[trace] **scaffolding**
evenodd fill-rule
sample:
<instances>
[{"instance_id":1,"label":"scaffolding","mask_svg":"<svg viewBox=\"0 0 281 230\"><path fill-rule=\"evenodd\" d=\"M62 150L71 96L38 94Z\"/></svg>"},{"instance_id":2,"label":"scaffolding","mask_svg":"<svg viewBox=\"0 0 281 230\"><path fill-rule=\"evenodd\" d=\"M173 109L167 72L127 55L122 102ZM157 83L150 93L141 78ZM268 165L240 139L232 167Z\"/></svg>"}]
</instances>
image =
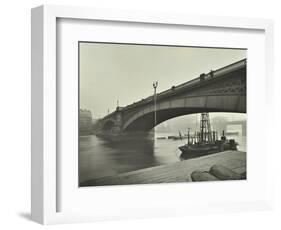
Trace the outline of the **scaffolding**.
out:
<instances>
[{"instance_id":1,"label":"scaffolding","mask_svg":"<svg viewBox=\"0 0 281 230\"><path fill-rule=\"evenodd\" d=\"M200 133L199 138L200 142L211 142L215 141L216 137L215 138L215 133L212 132L211 127L209 115L209 113L201 113L200 124Z\"/></svg>"}]
</instances>

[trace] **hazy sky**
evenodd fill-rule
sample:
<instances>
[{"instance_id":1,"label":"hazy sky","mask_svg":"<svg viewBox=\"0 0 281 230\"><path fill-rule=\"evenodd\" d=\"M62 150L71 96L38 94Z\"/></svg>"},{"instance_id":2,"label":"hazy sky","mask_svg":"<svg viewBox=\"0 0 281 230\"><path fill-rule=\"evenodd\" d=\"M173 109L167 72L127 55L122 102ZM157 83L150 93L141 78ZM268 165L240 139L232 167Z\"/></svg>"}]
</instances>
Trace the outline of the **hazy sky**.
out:
<instances>
[{"instance_id":1,"label":"hazy sky","mask_svg":"<svg viewBox=\"0 0 281 230\"><path fill-rule=\"evenodd\" d=\"M217 69L246 57L246 50L184 47L151 46L143 45L128 45L112 44L90 43L80 43L80 108L91 110L94 119L105 116L109 108L110 112L115 110L118 99L120 106L125 106L153 94L153 88L152 83L158 79L158 83L157 93L170 88L174 85L180 84L199 76L202 73Z\"/></svg>"}]
</instances>

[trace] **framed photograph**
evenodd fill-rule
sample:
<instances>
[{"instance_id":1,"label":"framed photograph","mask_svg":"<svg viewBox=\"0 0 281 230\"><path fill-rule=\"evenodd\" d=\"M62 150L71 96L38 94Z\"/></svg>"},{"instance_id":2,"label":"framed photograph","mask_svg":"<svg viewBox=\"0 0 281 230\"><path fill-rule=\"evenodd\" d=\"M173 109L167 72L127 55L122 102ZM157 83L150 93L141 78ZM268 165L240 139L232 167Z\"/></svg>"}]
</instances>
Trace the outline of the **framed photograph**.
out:
<instances>
[{"instance_id":1,"label":"framed photograph","mask_svg":"<svg viewBox=\"0 0 281 230\"><path fill-rule=\"evenodd\" d=\"M32 10L32 219L43 224L65 223L87 221L181 215L196 213L258 210L271 208L272 189L270 139L262 134L271 132L270 117L273 107L273 98L271 88L273 82L273 43L272 38L273 24L270 20L221 17L196 16L124 11L109 11L96 9L58 6L41 6Z\"/></svg>"}]
</instances>

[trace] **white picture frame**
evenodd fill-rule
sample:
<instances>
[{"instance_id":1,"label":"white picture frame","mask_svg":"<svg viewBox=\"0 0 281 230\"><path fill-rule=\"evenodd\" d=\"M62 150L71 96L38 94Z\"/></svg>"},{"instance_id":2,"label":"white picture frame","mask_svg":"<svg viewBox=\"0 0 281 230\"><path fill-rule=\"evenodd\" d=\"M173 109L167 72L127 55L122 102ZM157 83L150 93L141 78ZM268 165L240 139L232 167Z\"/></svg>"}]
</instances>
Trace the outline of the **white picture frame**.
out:
<instances>
[{"instance_id":1,"label":"white picture frame","mask_svg":"<svg viewBox=\"0 0 281 230\"><path fill-rule=\"evenodd\" d=\"M57 155L57 97L58 92L57 79L57 20L61 18L76 20L91 20L104 21L109 23L114 21L123 22L152 24L156 26L182 27L187 26L210 28L253 30L263 31L265 40L264 65L265 72L261 78L261 82L265 82L264 88L260 96L265 98L266 109L261 113L266 120L263 131L270 131L269 117L273 109L273 97L271 89L274 83L273 74L273 24L272 20L207 16L200 16L180 15L146 12L118 11L73 7L45 5L32 9L32 128L32 182L31 195L32 199L31 210L33 220L42 224L51 224L114 219L148 217L155 216L183 215L191 213L218 212L268 209L272 207L272 181L270 163L271 159L270 155L269 140L264 148L266 160L263 164L264 176L263 185L265 189L259 199L249 200L238 197L220 202L205 198L206 204L194 202L190 207L187 203L167 202L172 210L166 210L158 203L152 204L152 207L141 207L137 204L128 204L121 212L116 210L111 212L104 209L99 213L97 209L73 212L67 211L58 211L58 201L61 195L57 190L62 184L57 174L59 159ZM145 188L141 191L141 185L136 189L127 189L123 187L117 192L124 197L138 194L142 192L149 193L149 188L158 191L158 187ZM164 188L173 193L177 185L166 184ZM103 188L102 192L106 193L109 188ZM96 192L88 190L87 194ZM99 200L106 199L105 195Z\"/></svg>"}]
</instances>

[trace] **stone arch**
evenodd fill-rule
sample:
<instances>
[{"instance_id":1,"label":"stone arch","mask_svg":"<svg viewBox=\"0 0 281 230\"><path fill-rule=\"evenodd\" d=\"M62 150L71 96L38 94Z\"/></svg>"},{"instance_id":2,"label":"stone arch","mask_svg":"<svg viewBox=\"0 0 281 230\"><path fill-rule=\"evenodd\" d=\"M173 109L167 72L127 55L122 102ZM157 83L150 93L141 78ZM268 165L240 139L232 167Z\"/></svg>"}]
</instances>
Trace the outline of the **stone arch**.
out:
<instances>
[{"instance_id":1,"label":"stone arch","mask_svg":"<svg viewBox=\"0 0 281 230\"><path fill-rule=\"evenodd\" d=\"M103 125L102 128L103 131L111 131L115 125L115 121L111 119L110 120L106 120Z\"/></svg>"}]
</instances>

